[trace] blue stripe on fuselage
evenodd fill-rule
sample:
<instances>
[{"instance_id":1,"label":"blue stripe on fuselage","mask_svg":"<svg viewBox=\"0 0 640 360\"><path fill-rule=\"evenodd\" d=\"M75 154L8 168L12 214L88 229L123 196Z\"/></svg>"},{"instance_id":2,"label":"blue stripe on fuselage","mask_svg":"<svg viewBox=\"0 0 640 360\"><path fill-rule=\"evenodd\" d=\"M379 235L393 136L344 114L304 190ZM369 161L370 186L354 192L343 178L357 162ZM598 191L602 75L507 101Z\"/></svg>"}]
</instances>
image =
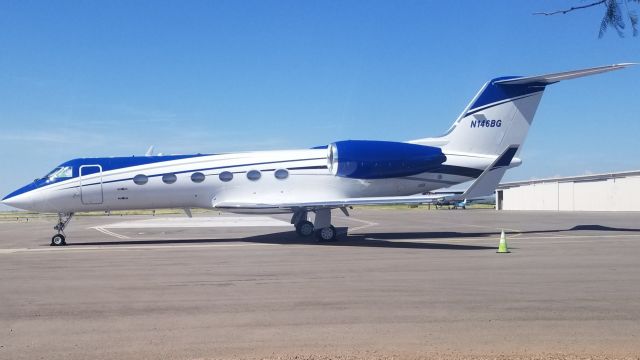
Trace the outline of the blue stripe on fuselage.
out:
<instances>
[{"instance_id":1,"label":"blue stripe on fuselage","mask_svg":"<svg viewBox=\"0 0 640 360\"><path fill-rule=\"evenodd\" d=\"M103 172L112 170L116 170L136 166L162 162L192 158L211 155L212 154L195 154L191 155L174 155L152 156L113 157L95 158L80 158L67 161L59 166L73 166L73 177L79 177L79 167L83 165L100 165Z\"/></svg>"}]
</instances>

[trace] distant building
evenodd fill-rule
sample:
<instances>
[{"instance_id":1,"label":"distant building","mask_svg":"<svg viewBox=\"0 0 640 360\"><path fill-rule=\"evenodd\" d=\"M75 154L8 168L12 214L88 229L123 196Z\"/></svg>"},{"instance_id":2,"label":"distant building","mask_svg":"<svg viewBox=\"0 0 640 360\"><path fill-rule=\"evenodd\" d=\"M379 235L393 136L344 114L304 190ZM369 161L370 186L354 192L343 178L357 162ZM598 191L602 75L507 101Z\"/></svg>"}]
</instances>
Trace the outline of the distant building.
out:
<instances>
[{"instance_id":1,"label":"distant building","mask_svg":"<svg viewBox=\"0 0 640 360\"><path fill-rule=\"evenodd\" d=\"M496 210L541 210L564 211L640 211L640 171L630 171L624 172L567 177L502 183L496 190Z\"/></svg>"}]
</instances>

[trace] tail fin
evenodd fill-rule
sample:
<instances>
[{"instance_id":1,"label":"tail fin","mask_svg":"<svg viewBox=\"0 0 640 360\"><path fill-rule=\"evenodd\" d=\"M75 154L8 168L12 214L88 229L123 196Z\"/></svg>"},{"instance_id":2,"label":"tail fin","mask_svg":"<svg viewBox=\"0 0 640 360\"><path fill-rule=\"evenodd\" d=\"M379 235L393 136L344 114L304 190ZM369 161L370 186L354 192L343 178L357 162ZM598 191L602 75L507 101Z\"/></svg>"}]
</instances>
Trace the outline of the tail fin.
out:
<instances>
[{"instance_id":1,"label":"tail fin","mask_svg":"<svg viewBox=\"0 0 640 360\"><path fill-rule=\"evenodd\" d=\"M508 146L518 146L516 157L521 149L546 86L561 81L620 69L634 64L625 63L558 73L554 73L529 77L503 77L494 79L486 83L451 127L442 137L416 140L411 142L426 145L440 146L446 152L464 152L491 155L498 155Z\"/></svg>"}]
</instances>

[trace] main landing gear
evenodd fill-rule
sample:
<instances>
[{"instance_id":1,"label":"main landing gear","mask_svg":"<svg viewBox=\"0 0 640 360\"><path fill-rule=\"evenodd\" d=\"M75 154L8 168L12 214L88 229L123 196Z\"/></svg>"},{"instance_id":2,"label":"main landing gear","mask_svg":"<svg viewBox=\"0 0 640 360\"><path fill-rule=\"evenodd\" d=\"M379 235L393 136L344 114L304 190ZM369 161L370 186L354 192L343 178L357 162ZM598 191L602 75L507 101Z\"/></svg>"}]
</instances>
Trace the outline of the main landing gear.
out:
<instances>
[{"instance_id":1,"label":"main landing gear","mask_svg":"<svg viewBox=\"0 0 640 360\"><path fill-rule=\"evenodd\" d=\"M331 209L320 209L314 211L315 215L314 224L308 220L308 211L301 211L295 212L290 223L294 224L297 234L302 237L307 237L315 234L317 240L322 242L335 241L337 238L337 232L335 227L331 223Z\"/></svg>"},{"instance_id":2,"label":"main landing gear","mask_svg":"<svg viewBox=\"0 0 640 360\"><path fill-rule=\"evenodd\" d=\"M58 213L58 223L54 228L58 233L52 237L51 241L50 246L66 246L66 238L64 234L64 230L72 218L74 214L72 213Z\"/></svg>"}]
</instances>

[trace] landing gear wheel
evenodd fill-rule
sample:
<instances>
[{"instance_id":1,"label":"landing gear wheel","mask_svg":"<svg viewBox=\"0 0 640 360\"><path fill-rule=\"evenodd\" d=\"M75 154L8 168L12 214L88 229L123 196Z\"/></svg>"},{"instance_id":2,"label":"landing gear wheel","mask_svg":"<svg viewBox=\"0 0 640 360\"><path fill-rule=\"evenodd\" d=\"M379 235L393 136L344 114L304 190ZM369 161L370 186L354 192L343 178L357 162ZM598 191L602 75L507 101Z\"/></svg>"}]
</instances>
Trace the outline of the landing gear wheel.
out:
<instances>
[{"instance_id":1,"label":"landing gear wheel","mask_svg":"<svg viewBox=\"0 0 640 360\"><path fill-rule=\"evenodd\" d=\"M296 231L299 236L306 237L311 236L314 232L314 225L309 221L301 221L300 223L296 224Z\"/></svg>"},{"instance_id":2,"label":"landing gear wheel","mask_svg":"<svg viewBox=\"0 0 640 360\"><path fill-rule=\"evenodd\" d=\"M337 232L334 226L330 225L331 226L323 228L315 231L316 236L319 241L324 242L335 241L337 236Z\"/></svg>"},{"instance_id":3,"label":"landing gear wheel","mask_svg":"<svg viewBox=\"0 0 640 360\"><path fill-rule=\"evenodd\" d=\"M53 236L51 240L51 246L62 246L66 245L66 240L64 235L61 234L57 234Z\"/></svg>"},{"instance_id":4,"label":"landing gear wheel","mask_svg":"<svg viewBox=\"0 0 640 360\"><path fill-rule=\"evenodd\" d=\"M58 223L54 226L54 230L58 233L52 237L50 245L53 246L62 246L66 245L66 239L64 234L64 230L71 220L74 214L75 213L58 213Z\"/></svg>"}]
</instances>

